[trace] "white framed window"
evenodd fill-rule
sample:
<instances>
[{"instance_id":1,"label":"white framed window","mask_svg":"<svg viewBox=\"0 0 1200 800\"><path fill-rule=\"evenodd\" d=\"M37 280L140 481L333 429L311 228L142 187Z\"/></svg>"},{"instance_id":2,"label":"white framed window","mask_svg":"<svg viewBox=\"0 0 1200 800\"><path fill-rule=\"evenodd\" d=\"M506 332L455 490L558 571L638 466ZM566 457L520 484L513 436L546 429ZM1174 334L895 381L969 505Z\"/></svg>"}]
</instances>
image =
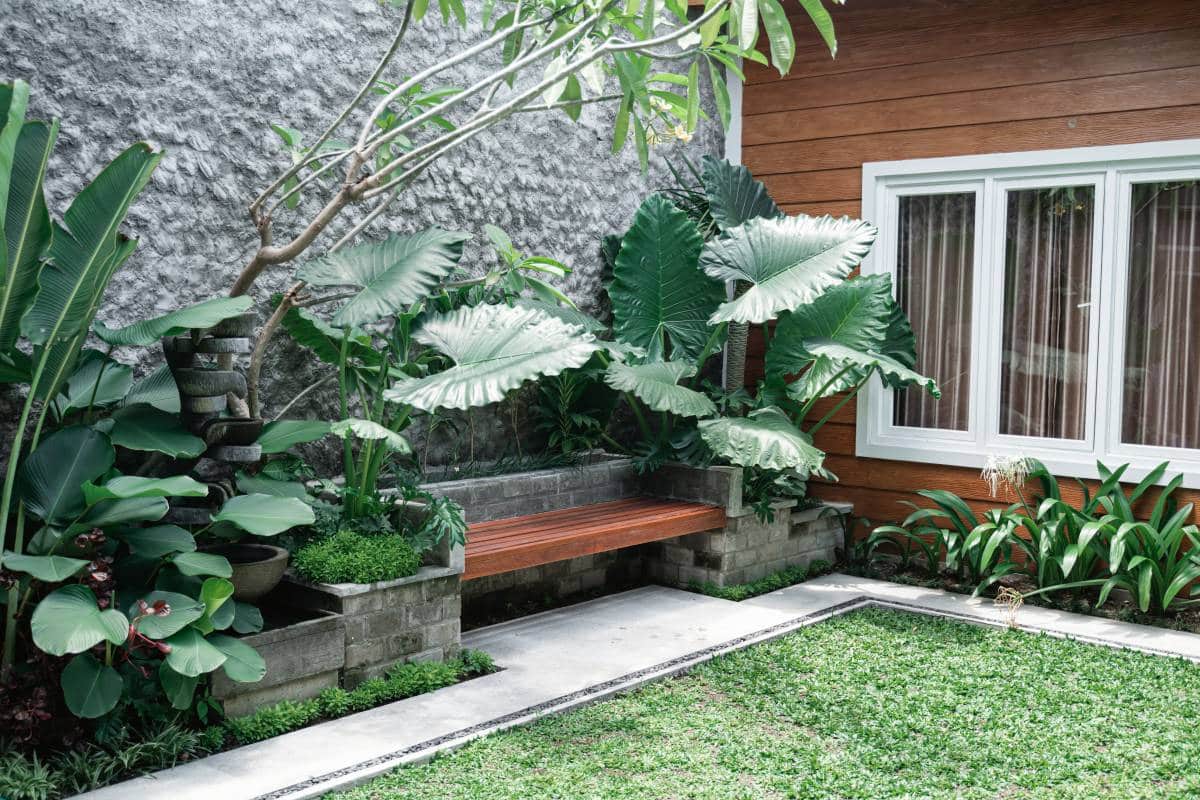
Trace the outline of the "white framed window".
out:
<instances>
[{"instance_id":1,"label":"white framed window","mask_svg":"<svg viewBox=\"0 0 1200 800\"><path fill-rule=\"evenodd\" d=\"M1025 455L1038 458L1058 474L1095 478L1097 459L1110 467L1129 462L1128 477L1136 479L1165 459L1190 488L1200 488L1200 139L1156 143L871 163L863 166L863 217L879 226L879 238L861 271L891 274L897 301L911 319L917 340L918 370L937 379L943 395L938 401L915 390L893 391L874 380L860 397L856 452L859 456L981 468L988 455Z\"/></svg>"}]
</instances>

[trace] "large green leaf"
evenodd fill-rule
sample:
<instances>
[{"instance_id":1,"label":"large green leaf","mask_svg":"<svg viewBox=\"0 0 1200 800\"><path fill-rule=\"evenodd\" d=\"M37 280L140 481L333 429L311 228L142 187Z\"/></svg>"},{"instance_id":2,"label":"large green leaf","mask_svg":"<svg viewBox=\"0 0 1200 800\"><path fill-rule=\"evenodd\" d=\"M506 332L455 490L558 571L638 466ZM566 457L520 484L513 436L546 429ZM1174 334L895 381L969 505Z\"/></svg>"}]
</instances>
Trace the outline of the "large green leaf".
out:
<instances>
[{"instance_id":1,"label":"large green leaf","mask_svg":"<svg viewBox=\"0 0 1200 800\"><path fill-rule=\"evenodd\" d=\"M195 677L209 673L223 665L227 659L226 654L207 641L201 633L193 628L185 628L166 640L171 649L166 658L166 663L170 668L184 676Z\"/></svg>"},{"instance_id":2,"label":"large green leaf","mask_svg":"<svg viewBox=\"0 0 1200 800\"><path fill-rule=\"evenodd\" d=\"M0 238L0 249L6 250L6 257L0 257L0 275L4 278L0 288L0 353L11 350L19 337L21 319L32 301L37 288L37 278L43 256L50 243L52 228L44 196L43 183L46 169L58 132L57 123L30 122L23 125L17 145L7 194L0 188L0 198L7 197L7 210L0 218L4 228L4 236Z\"/></svg>"},{"instance_id":3,"label":"large green leaf","mask_svg":"<svg viewBox=\"0 0 1200 800\"><path fill-rule=\"evenodd\" d=\"M804 341L804 347L810 352L820 358L826 358L835 364L849 365L869 370L877 370L883 379L894 385L903 386L914 384L926 390L934 397L940 397L941 393L933 379L922 375L889 356L874 352L863 352L829 339L810 339Z\"/></svg>"},{"instance_id":4,"label":"large green leaf","mask_svg":"<svg viewBox=\"0 0 1200 800\"><path fill-rule=\"evenodd\" d=\"M226 674L231 680L239 682L257 682L266 675L266 663L254 648L239 639L221 634L214 634L207 638L211 644L226 655L227 659L222 666Z\"/></svg>"},{"instance_id":5,"label":"large green leaf","mask_svg":"<svg viewBox=\"0 0 1200 800\"><path fill-rule=\"evenodd\" d=\"M118 229L134 200L147 183L161 156L144 143L137 143L123 152L75 197L64 218L64 225L56 225L49 251L49 262L39 275L37 296L21 324L22 332L36 345L65 339L90 326L94 306L110 278L114 256L126 255Z\"/></svg>"},{"instance_id":6,"label":"large green leaf","mask_svg":"<svg viewBox=\"0 0 1200 800\"><path fill-rule=\"evenodd\" d=\"M97 527L102 528L131 523L156 521L162 518L168 510L168 503L163 497L144 497L102 501L88 509L78 523L68 528L68 533L73 534Z\"/></svg>"},{"instance_id":7,"label":"large green leaf","mask_svg":"<svg viewBox=\"0 0 1200 800\"><path fill-rule=\"evenodd\" d=\"M638 365L629 365L615 361L606 369L605 378L608 385L619 391L630 392L647 404L651 409L689 417L707 417L716 414L717 410L714 404L705 394L677 384L683 378L692 377L696 371L694 366L677 362L654 362Z\"/></svg>"},{"instance_id":8,"label":"large green leaf","mask_svg":"<svg viewBox=\"0 0 1200 800\"><path fill-rule=\"evenodd\" d=\"M359 326L374 322L427 297L457 266L462 255L463 245L470 237L468 233L443 230L435 227L410 235L394 235L383 241L368 243L336 252L305 265L297 273L300 279L317 286L336 286L345 285L361 287L361 291L347 302L333 317L334 324L340 326Z\"/></svg>"},{"instance_id":9,"label":"large green leaf","mask_svg":"<svg viewBox=\"0 0 1200 800\"><path fill-rule=\"evenodd\" d=\"M734 464L773 470L796 470L803 473L819 471L824 459L824 453L812 445L810 437L795 427L785 413L773 406L751 412L747 417L703 420L698 423L702 438L714 453Z\"/></svg>"},{"instance_id":10,"label":"large green leaf","mask_svg":"<svg viewBox=\"0 0 1200 800\"><path fill-rule=\"evenodd\" d=\"M889 297L887 303L888 318L886 331L883 342L878 351L909 368L915 368L917 360L915 335L909 320L894 298ZM902 388L904 384L884 374L883 379L885 384L894 389Z\"/></svg>"},{"instance_id":11,"label":"large green leaf","mask_svg":"<svg viewBox=\"0 0 1200 800\"><path fill-rule=\"evenodd\" d=\"M257 440L264 455L284 452L295 445L315 441L330 433L330 423L317 420L276 420L265 425Z\"/></svg>"},{"instance_id":12,"label":"large green leaf","mask_svg":"<svg viewBox=\"0 0 1200 800\"><path fill-rule=\"evenodd\" d=\"M124 683L119 673L111 666L102 663L92 655L85 653L77 656L64 668L60 680L65 701L71 713L80 718L93 719L109 713L118 703L123 693Z\"/></svg>"},{"instance_id":13,"label":"large green leaf","mask_svg":"<svg viewBox=\"0 0 1200 800\"><path fill-rule=\"evenodd\" d=\"M761 217L770 218L782 217L783 213L770 196L764 184L754 178L748 168L707 154L703 160L702 184L709 204L709 211L722 230L732 229L752 219Z\"/></svg>"},{"instance_id":14,"label":"large green leaf","mask_svg":"<svg viewBox=\"0 0 1200 800\"><path fill-rule=\"evenodd\" d=\"M411 445L404 436L374 421L358 418L348 418L334 423L329 430L332 434L342 439L354 438L362 440L381 441L391 450L402 453L412 453Z\"/></svg>"},{"instance_id":15,"label":"large green leaf","mask_svg":"<svg viewBox=\"0 0 1200 800\"><path fill-rule=\"evenodd\" d=\"M4 554L1 565L8 570L25 573L40 581L52 583L61 582L77 574L91 562L86 560L53 555L20 555L9 552Z\"/></svg>"},{"instance_id":16,"label":"large green leaf","mask_svg":"<svg viewBox=\"0 0 1200 800\"><path fill-rule=\"evenodd\" d=\"M308 502L314 499L308 493L303 483L296 481L291 481L275 479L261 475L250 475L244 472L238 472L236 476L237 489L243 494L264 494L279 497L293 497Z\"/></svg>"},{"instance_id":17,"label":"large green leaf","mask_svg":"<svg viewBox=\"0 0 1200 800\"><path fill-rule=\"evenodd\" d=\"M717 282L707 279L696 267L703 243L699 232L687 214L661 195L653 194L642 203L631 227L622 240L609 293L613 306L614 330L619 339L646 349L649 360L685 360L697 358L709 336L708 319L724 297L724 288Z\"/></svg>"},{"instance_id":18,"label":"large green leaf","mask_svg":"<svg viewBox=\"0 0 1200 800\"><path fill-rule=\"evenodd\" d=\"M105 436L87 427L72 426L56 432L45 439L21 466L18 478L18 495L24 503L27 512L47 522L70 522L83 513L87 505L82 485L103 475L114 465L115 451Z\"/></svg>"},{"instance_id":19,"label":"large green leaf","mask_svg":"<svg viewBox=\"0 0 1200 800\"><path fill-rule=\"evenodd\" d=\"M28 82L16 80L11 83L0 84L0 220L4 219L8 200L10 181L18 140L23 128L30 93ZM0 259L0 268L5 264Z\"/></svg>"},{"instance_id":20,"label":"large green leaf","mask_svg":"<svg viewBox=\"0 0 1200 800\"><path fill-rule=\"evenodd\" d=\"M55 409L60 416L92 407L106 406L123 400L133 385L133 368L114 361L98 351L89 349L80 354L75 370L67 380L64 390L55 401Z\"/></svg>"},{"instance_id":21,"label":"large green leaf","mask_svg":"<svg viewBox=\"0 0 1200 800\"><path fill-rule=\"evenodd\" d=\"M140 601L152 612L143 615L140 603L134 602L128 610L130 618L135 619L136 630L146 637L159 640L168 638L202 617L205 611L204 603L180 593L160 590L151 592L141 597Z\"/></svg>"},{"instance_id":22,"label":"large green leaf","mask_svg":"<svg viewBox=\"0 0 1200 800\"><path fill-rule=\"evenodd\" d=\"M109 435L113 443L131 450L155 452L178 458L191 458L200 456L206 448L204 440L190 433L182 426L178 416L146 405L124 407L112 416Z\"/></svg>"},{"instance_id":23,"label":"large green leaf","mask_svg":"<svg viewBox=\"0 0 1200 800\"><path fill-rule=\"evenodd\" d=\"M888 275L874 275L844 281L823 293L812 302L782 316L778 324L766 358L766 369L769 375L781 379L785 376L800 376L789 388L789 392L803 400L816 396L828 396L851 388L865 377L869 370L856 368L839 375L846 365L826 357L818 357L804 348L805 339L820 339L833 341L864 352L876 352L883 348L891 315L891 283Z\"/></svg>"},{"instance_id":24,"label":"large green leaf","mask_svg":"<svg viewBox=\"0 0 1200 800\"><path fill-rule=\"evenodd\" d=\"M185 711L191 708L195 690L199 682L199 676L184 676L172 669L164 660L160 665L159 672L159 679L165 694L174 709Z\"/></svg>"},{"instance_id":25,"label":"large green leaf","mask_svg":"<svg viewBox=\"0 0 1200 800\"><path fill-rule=\"evenodd\" d=\"M140 321L121 329L110 329L102 322L95 322L94 331L100 339L113 346L146 346L154 344L164 337L179 335L193 329L207 329L224 320L242 313L251 307L253 300L247 296L213 298L153 319Z\"/></svg>"},{"instance_id":26,"label":"large green leaf","mask_svg":"<svg viewBox=\"0 0 1200 800\"><path fill-rule=\"evenodd\" d=\"M156 497L206 497L210 486L187 476L179 475L162 478L153 478L137 476L118 476L110 479L101 486L96 486L89 481L83 484L82 489L89 506L105 500Z\"/></svg>"},{"instance_id":27,"label":"large green leaf","mask_svg":"<svg viewBox=\"0 0 1200 800\"><path fill-rule=\"evenodd\" d=\"M296 498L253 494L234 497L225 502L220 511L212 517L213 522L227 522L257 536L273 536L298 525L310 525L315 521L314 512L308 504Z\"/></svg>"},{"instance_id":28,"label":"large green leaf","mask_svg":"<svg viewBox=\"0 0 1200 800\"><path fill-rule=\"evenodd\" d=\"M161 411L177 415L181 411L181 406L178 388L167 364L162 364L144 378L136 382L124 398L124 405L131 406L142 404L151 406Z\"/></svg>"},{"instance_id":29,"label":"large green leaf","mask_svg":"<svg viewBox=\"0 0 1200 800\"><path fill-rule=\"evenodd\" d=\"M30 629L34 643L44 652L56 656L84 652L104 640L117 645L123 644L128 636L129 621L124 615L113 609L101 610L91 589L77 583L59 588L43 599L35 609L30 621Z\"/></svg>"},{"instance_id":30,"label":"large green leaf","mask_svg":"<svg viewBox=\"0 0 1200 800\"><path fill-rule=\"evenodd\" d=\"M721 281L746 281L751 287L740 296L722 304L710 318L710 323L729 322L761 323L775 318L781 313L812 302L823 292L836 285L854 269L868 252L875 238L876 228L861 220L800 216L775 219L754 219L705 244L699 263L708 275Z\"/></svg>"},{"instance_id":31,"label":"large green leaf","mask_svg":"<svg viewBox=\"0 0 1200 800\"><path fill-rule=\"evenodd\" d=\"M205 612L201 619L195 622L193 626L205 634L211 633L215 630L227 628L234 620L236 613L231 601L235 589L233 583L223 577L210 577L202 583L199 599L205 606ZM193 556L210 554L184 554Z\"/></svg>"},{"instance_id":32,"label":"large green leaf","mask_svg":"<svg viewBox=\"0 0 1200 800\"><path fill-rule=\"evenodd\" d=\"M172 564L184 575L193 576L213 576L219 578L228 578L232 576L232 567L227 558L218 554L202 552L185 552L174 556L171 560Z\"/></svg>"},{"instance_id":33,"label":"large green leaf","mask_svg":"<svg viewBox=\"0 0 1200 800\"><path fill-rule=\"evenodd\" d=\"M442 408L464 409L499 402L509 390L543 375L557 375L565 369L582 366L600 346L593 336L535 309L492 305L461 308L449 313L432 316L414 335L418 341L436 348L454 361L454 366L440 373L400 383L384 394L389 401L411 405L426 411Z\"/></svg>"},{"instance_id":34,"label":"large green leaf","mask_svg":"<svg viewBox=\"0 0 1200 800\"><path fill-rule=\"evenodd\" d=\"M341 345L346 336L346 329L334 327L304 308L292 308L285 314L282 325L285 331L299 344L310 349L323 362L335 365L339 362ZM370 335L360 329L352 328L349 332L348 356L370 366L378 366L382 361L382 355L373 348Z\"/></svg>"},{"instance_id":35,"label":"large green leaf","mask_svg":"<svg viewBox=\"0 0 1200 800\"><path fill-rule=\"evenodd\" d=\"M177 526L168 524L144 528L134 528L118 533L118 537L126 542L134 554L147 558L158 558L175 553L195 551L196 547L194 536L187 530Z\"/></svg>"}]
</instances>

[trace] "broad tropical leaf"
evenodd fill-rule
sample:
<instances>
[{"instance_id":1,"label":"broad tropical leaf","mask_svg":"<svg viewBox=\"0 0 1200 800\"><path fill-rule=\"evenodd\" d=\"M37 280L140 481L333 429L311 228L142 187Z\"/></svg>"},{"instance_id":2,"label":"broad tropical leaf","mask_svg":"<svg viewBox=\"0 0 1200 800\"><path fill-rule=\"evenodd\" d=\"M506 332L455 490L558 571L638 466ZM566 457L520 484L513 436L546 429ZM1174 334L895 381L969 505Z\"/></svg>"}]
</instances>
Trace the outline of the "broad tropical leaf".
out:
<instances>
[{"instance_id":1,"label":"broad tropical leaf","mask_svg":"<svg viewBox=\"0 0 1200 800\"><path fill-rule=\"evenodd\" d=\"M887 303L888 319L884 340L878 352L891 358L908 368L915 368L917 360L916 343L915 336L910 321L895 299L889 296ZM885 384L894 389L902 388L904 384L888 376L882 376Z\"/></svg>"},{"instance_id":2,"label":"broad tropical leaf","mask_svg":"<svg viewBox=\"0 0 1200 800\"><path fill-rule=\"evenodd\" d=\"M727 160L706 155L703 160L702 182L709 205L709 211L722 230L729 230L758 217L775 218L784 216L767 191L765 186L753 177L749 169L744 166L733 164Z\"/></svg>"},{"instance_id":3,"label":"broad tropical leaf","mask_svg":"<svg viewBox=\"0 0 1200 800\"><path fill-rule=\"evenodd\" d=\"M0 219L4 219L9 195L10 176L14 166L14 159L18 140L23 128L29 96L29 84L21 80L16 80L11 83L0 84ZM0 259L0 267L4 267L4 262Z\"/></svg>"},{"instance_id":4,"label":"broad tropical leaf","mask_svg":"<svg viewBox=\"0 0 1200 800\"><path fill-rule=\"evenodd\" d=\"M196 677L211 672L223 665L228 658L223 652L207 641L201 633L193 628L185 628L166 640L171 649L166 658L165 662L169 667L183 676Z\"/></svg>"},{"instance_id":5,"label":"broad tropical leaf","mask_svg":"<svg viewBox=\"0 0 1200 800\"><path fill-rule=\"evenodd\" d=\"M161 478L153 478L137 476L116 476L98 487L89 481L83 484L82 489L88 506L107 500L155 497L207 497L210 486L183 475Z\"/></svg>"},{"instance_id":6,"label":"broad tropical leaf","mask_svg":"<svg viewBox=\"0 0 1200 800\"><path fill-rule=\"evenodd\" d=\"M153 522L161 519L168 510L168 502L162 497L141 497L135 498L102 501L89 508L79 522L69 527L67 533L73 535L94 528L107 528L111 526L139 522Z\"/></svg>"},{"instance_id":7,"label":"broad tropical leaf","mask_svg":"<svg viewBox=\"0 0 1200 800\"><path fill-rule=\"evenodd\" d=\"M213 522L228 522L256 536L273 536L300 525L311 525L315 520L314 512L309 505L296 498L253 494L234 497L225 502L220 511L212 517Z\"/></svg>"},{"instance_id":8,"label":"broad tropical leaf","mask_svg":"<svg viewBox=\"0 0 1200 800\"><path fill-rule=\"evenodd\" d=\"M195 690L199 682L199 676L184 676L169 667L165 661L160 664L159 673L159 679L165 694L174 709L184 711L189 710L192 706Z\"/></svg>"},{"instance_id":9,"label":"broad tropical leaf","mask_svg":"<svg viewBox=\"0 0 1200 800\"><path fill-rule=\"evenodd\" d=\"M181 406L178 388L167 364L163 364L144 378L136 382L124 398L123 405L130 406L141 404L148 405L166 413L179 414Z\"/></svg>"},{"instance_id":10,"label":"broad tropical leaf","mask_svg":"<svg viewBox=\"0 0 1200 800\"><path fill-rule=\"evenodd\" d=\"M329 432L342 439L353 438L364 440L381 441L391 450L402 453L412 453L411 446L404 436L380 424L370 420L357 418L349 418L333 423Z\"/></svg>"},{"instance_id":11,"label":"broad tropical leaf","mask_svg":"<svg viewBox=\"0 0 1200 800\"><path fill-rule=\"evenodd\" d=\"M362 326L398 312L429 295L456 267L462 255L463 243L471 238L468 233L443 230L435 227L410 235L394 235L383 241L368 243L337 252L305 265L297 274L300 279L317 286L356 286L362 289L332 317L336 326Z\"/></svg>"},{"instance_id":12,"label":"broad tropical leaf","mask_svg":"<svg viewBox=\"0 0 1200 800\"><path fill-rule=\"evenodd\" d=\"M456 365L443 372L401 383L386 392L385 397L392 402L408 404L426 411L442 408L464 409L499 402L507 392L527 381L546 375L557 375L565 369L582 366L600 346L593 336L535 309L483 304L433 316L413 335L418 341L436 348L454 361Z\"/></svg>"},{"instance_id":13,"label":"broad tropical leaf","mask_svg":"<svg viewBox=\"0 0 1200 800\"><path fill-rule=\"evenodd\" d=\"M826 357L818 357L805 349L804 340L817 339L833 341L863 352L880 352L884 345L891 316L891 283L888 275L875 275L842 281L812 301L781 317L766 357L766 369L773 377L800 376L789 388L789 392L804 401L816 395L826 396L847 390L861 381L870 370L854 369L838 377L845 364Z\"/></svg>"},{"instance_id":14,"label":"broad tropical leaf","mask_svg":"<svg viewBox=\"0 0 1200 800\"><path fill-rule=\"evenodd\" d=\"M664 411L687 417L708 417L717 413L716 406L706 395L678 384L678 380L693 376L696 371L694 366L678 362L654 362L638 365L629 365L619 362L612 362L606 370L605 379L608 385L619 391L631 392L655 411Z\"/></svg>"},{"instance_id":15,"label":"broad tropical leaf","mask_svg":"<svg viewBox=\"0 0 1200 800\"><path fill-rule=\"evenodd\" d=\"M238 682L257 682L266 675L266 663L254 648L239 639L221 634L215 634L207 638L209 642L228 657L222 666L227 676L232 680Z\"/></svg>"},{"instance_id":16,"label":"broad tropical leaf","mask_svg":"<svg viewBox=\"0 0 1200 800\"><path fill-rule=\"evenodd\" d=\"M181 424L177 416L149 406L127 406L113 415L109 435L114 444L133 450L162 453L177 458L192 458L200 456L206 448L204 440L188 432Z\"/></svg>"},{"instance_id":17,"label":"broad tropical leaf","mask_svg":"<svg viewBox=\"0 0 1200 800\"><path fill-rule=\"evenodd\" d=\"M744 294L721 305L709 320L713 324L724 322L763 323L813 300L848 276L868 252L876 234L876 229L864 221L800 215L776 219L754 219L705 244L699 263L707 275L722 281L746 281L751 286Z\"/></svg>"},{"instance_id":18,"label":"broad tropical leaf","mask_svg":"<svg viewBox=\"0 0 1200 800\"><path fill-rule=\"evenodd\" d=\"M92 481L105 474L113 465L116 453L109 441L103 434L84 426L72 426L56 432L45 439L25 460L18 475L18 495L24 503L27 512L47 522L68 523L78 517L86 509L86 499L82 487L85 482Z\"/></svg>"},{"instance_id":19,"label":"broad tropical leaf","mask_svg":"<svg viewBox=\"0 0 1200 800\"><path fill-rule=\"evenodd\" d=\"M160 558L173 553L190 552L196 549L195 537L188 531L175 525L160 525L147 528L131 528L118 533L118 537L126 542L134 554L148 558Z\"/></svg>"},{"instance_id":20,"label":"broad tropical leaf","mask_svg":"<svg viewBox=\"0 0 1200 800\"><path fill-rule=\"evenodd\" d=\"M172 558L171 562L182 574L190 576L213 576L219 578L229 578L232 574L232 567L227 558L218 554L194 551L181 553Z\"/></svg>"},{"instance_id":21,"label":"broad tropical leaf","mask_svg":"<svg viewBox=\"0 0 1200 800\"><path fill-rule=\"evenodd\" d=\"M149 320L140 321L120 329L110 329L102 322L95 322L94 331L101 340L113 346L148 346L156 343L164 337L180 335L192 329L205 329L248 310L254 301L248 296L214 298Z\"/></svg>"},{"instance_id":22,"label":"broad tropical leaf","mask_svg":"<svg viewBox=\"0 0 1200 800\"><path fill-rule=\"evenodd\" d=\"M766 407L741 418L723 418L699 421L698 427L705 443L719 456L737 465L774 470L796 470L802 473L819 472L824 459L824 453L812 445L810 437L795 427L787 415L775 407Z\"/></svg>"},{"instance_id":23,"label":"broad tropical leaf","mask_svg":"<svg viewBox=\"0 0 1200 800\"><path fill-rule=\"evenodd\" d=\"M942 395L933 379L920 374L888 356L878 353L860 351L830 339L810 339L804 341L803 345L806 350L819 358L826 358L834 364L849 365L869 370L877 370L882 377L898 385L914 384L924 389L936 398Z\"/></svg>"},{"instance_id":24,"label":"broad tropical leaf","mask_svg":"<svg viewBox=\"0 0 1200 800\"><path fill-rule=\"evenodd\" d=\"M63 670L60 680L65 701L71 713L80 718L91 719L100 717L115 709L124 691L124 682L120 674L111 666L102 663L89 652L75 656Z\"/></svg>"},{"instance_id":25,"label":"broad tropical leaf","mask_svg":"<svg viewBox=\"0 0 1200 800\"><path fill-rule=\"evenodd\" d=\"M283 452L298 444L311 442L322 438L330 432L330 423L318 420L276 420L265 425L256 442L261 446L263 454L274 454Z\"/></svg>"},{"instance_id":26,"label":"broad tropical leaf","mask_svg":"<svg viewBox=\"0 0 1200 800\"><path fill-rule=\"evenodd\" d=\"M93 407L107 406L124 399L133 385L133 368L114 361L98 351L89 349L81 353L75 370L67 380L63 391L55 401L55 408L59 416Z\"/></svg>"},{"instance_id":27,"label":"broad tropical leaf","mask_svg":"<svg viewBox=\"0 0 1200 800\"><path fill-rule=\"evenodd\" d=\"M39 275L37 295L21 324L22 332L35 344L41 345L66 339L89 327L92 319L89 313L97 303L111 275L114 260L128 257L119 229L133 201L147 183L161 156L144 143L137 143L123 152L75 197L64 218L64 225L55 225L49 253L49 262Z\"/></svg>"},{"instance_id":28,"label":"broad tropical leaf","mask_svg":"<svg viewBox=\"0 0 1200 800\"><path fill-rule=\"evenodd\" d=\"M129 617L136 620L135 624L138 632L147 637L158 640L168 638L202 617L205 610L204 604L186 595L174 592L160 590L151 592L141 597L140 601L149 609L156 613L142 614L140 603L136 602L131 605L128 610Z\"/></svg>"},{"instance_id":29,"label":"broad tropical leaf","mask_svg":"<svg viewBox=\"0 0 1200 800\"><path fill-rule=\"evenodd\" d=\"M590 315L576 308L531 298L520 298L514 304L519 307L535 309L549 316L555 317L568 324L577 326L590 333L595 333L606 329L605 325Z\"/></svg>"},{"instance_id":30,"label":"broad tropical leaf","mask_svg":"<svg viewBox=\"0 0 1200 800\"><path fill-rule=\"evenodd\" d=\"M335 365L339 362L341 345L346 335L345 329L334 327L304 308L292 308L284 316L282 326L297 343L311 350L323 362ZM380 353L373 348L370 335L360 329L352 328L349 333L348 356L370 366L377 366L382 360Z\"/></svg>"},{"instance_id":31,"label":"broad tropical leaf","mask_svg":"<svg viewBox=\"0 0 1200 800\"><path fill-rule=\"evenodd\" d=\"M20 321L32 301L37 288L37 278L45 251L50 243L52 228L45 201L43 184L46 168L56 140L58 129L57 123L29 122L24 125L17 143L10 181L7 192L7 211L0 219L4 226L4 236L0 244L7 252L6 258L0 258L0 276L4 277L0 290L0 352L11 351L20 335ZM6 193L0 188L0 197Z\"/></svg>"},{"instance_id":32,"label":"broad tropical leaf","mask_svg":"<svg viewBox=\"0 0 1200 800\"><path fill-rule=\"evenodd\" d=\"M103 641L118 645L123 644L128 636L129 619L114 609L101 610L91 589L79 584L71 584L57 589L41 601L35 609L30 621L32 638L39 649L48 654L57 656L83 652Z\"/></svg>"},{"instance_id":33,"label":"broad tropical leaf","mask_svg":"<svg viewBox=\"0 0 1200 800\"><path fill-rule=\"evenodd\" d=\"M703 243L700 234L689 216L660 194L653 194L643 202L622 242L614 267L614 277L608 291L613 303L614 331L619 339L645 349L650 360L687 360L697 357L707 341L709 333L708 319L724 297L724 286L705 277L696 267Z\"/></svg>"},{"instance_id":34,"label":"broad tropical leaf","mask_svg":"<svg viewBox=\"0 0 1200 800\"><path fill-rule=\"evenodd\" d=\"M53 555L20 555L10 552L5 554L2 560L2 566L8 570L25 573L43 582L56 583L61 582L77 574L91 562L86 560Z\"/></svg>"},{"instance_id":35,"label":"broad tropical leaf","mask_svg":"<svg viewBox=\"0 0 1200 800\"><path fill-rule=\"evenodd\" d=\"M244 494L262 494L279 497L293 497L306 501L312 500L303 484L297 481L278 480L260 475L249 475L240 471L236 476L237 489Z\"/></svg>"}]
</instances>

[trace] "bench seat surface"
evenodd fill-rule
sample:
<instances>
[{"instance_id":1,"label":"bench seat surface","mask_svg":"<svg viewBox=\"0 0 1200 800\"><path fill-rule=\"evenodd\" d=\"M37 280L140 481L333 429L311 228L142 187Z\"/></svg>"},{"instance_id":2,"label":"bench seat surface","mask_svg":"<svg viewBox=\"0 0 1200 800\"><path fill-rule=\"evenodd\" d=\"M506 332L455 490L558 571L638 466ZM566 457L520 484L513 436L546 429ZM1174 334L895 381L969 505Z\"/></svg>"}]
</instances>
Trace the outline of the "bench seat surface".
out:
<instances>
[{"instance_id":1,"label":"bench seat surface","mask_svg":"<svg viewBox=\"0 0 1200 800\"><path fill-rule=\"evenodd\" d=\"M469 526L464 581L476 578L719 528L725 524L724 508L698 503L649 497L637 497L473 524Z\"/></svg>"}]
</instances>

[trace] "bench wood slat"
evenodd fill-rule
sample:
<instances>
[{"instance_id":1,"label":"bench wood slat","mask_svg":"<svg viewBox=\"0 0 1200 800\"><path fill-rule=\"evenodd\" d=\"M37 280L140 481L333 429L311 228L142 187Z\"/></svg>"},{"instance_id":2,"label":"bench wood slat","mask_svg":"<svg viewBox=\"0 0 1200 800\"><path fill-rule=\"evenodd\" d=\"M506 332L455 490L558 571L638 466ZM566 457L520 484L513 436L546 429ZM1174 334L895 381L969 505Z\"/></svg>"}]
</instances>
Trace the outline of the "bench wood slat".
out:
<instances>
[{"instance_id":1,"label":"bench wood slat","mask_svg":"<svg viewBox=\"0 0 1200 800\"><path fill-rule=\"evenodd\" d=\"M469 527L464 580L471 579L714 529L721 528L725 523L724 508L697 503L656 498L632 498L473 524Z\"/></svg>"}]
</instances>

